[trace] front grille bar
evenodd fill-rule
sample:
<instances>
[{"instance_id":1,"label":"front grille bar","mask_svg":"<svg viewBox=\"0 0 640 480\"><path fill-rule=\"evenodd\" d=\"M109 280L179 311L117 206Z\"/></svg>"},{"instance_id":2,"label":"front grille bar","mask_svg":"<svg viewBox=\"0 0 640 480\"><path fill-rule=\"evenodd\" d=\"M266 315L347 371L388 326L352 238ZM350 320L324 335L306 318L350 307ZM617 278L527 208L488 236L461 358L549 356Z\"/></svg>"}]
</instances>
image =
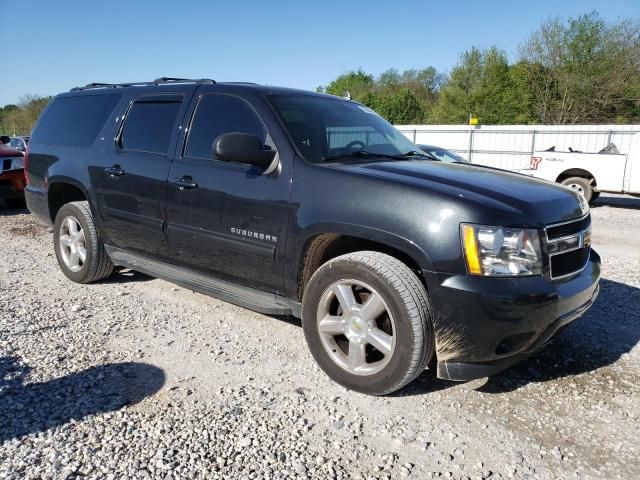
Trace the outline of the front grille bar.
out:
<instances>
[{"instance_id":1,"label":"front grille bar","mask_svg":"<svg viewBox=\"0 0 640 480\"><path fill-rule=\"evenodd\" d=\"M587 251L585 262L574 270L565 274L557 276L553 276L553 261L556 256L569 253L581 249L590 249L591 221L589 213L578 219L546 226L545 231L547 254L549 258L549 275L552 280L556 280L568 277L582 272L588 263L589 259L589 255Z\"/></svg>"}]
</instances>

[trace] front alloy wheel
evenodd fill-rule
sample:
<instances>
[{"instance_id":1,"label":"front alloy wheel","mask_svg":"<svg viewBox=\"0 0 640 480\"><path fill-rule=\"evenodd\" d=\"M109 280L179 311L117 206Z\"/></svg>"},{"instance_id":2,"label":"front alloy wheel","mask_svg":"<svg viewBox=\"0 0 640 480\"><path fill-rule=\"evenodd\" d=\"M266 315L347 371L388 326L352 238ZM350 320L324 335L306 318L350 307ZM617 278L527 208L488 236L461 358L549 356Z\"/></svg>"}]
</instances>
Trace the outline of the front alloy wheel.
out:
<instances>
[{"instance_id":1,"label":"front alloy wheel","mask_svg":"<svg viewBox=\"0 0 640 480\"><path fill-rule=\"evenodd\" d=\"M395 350L394 321L381 295L372 287L362 281L352 280L343 280L335 283L325 290L320 300L317 316L320 339L328 354L337 365L355 375L370 375L381 371L389 362Z\"/></svg>"},{"instance_id":2,"label":"front alloy wheel","mask_svg":"<svg viewBox=\"0 0 640 480\"><path fill-rule=\"evenodd\" d=\"M385 395L401 388L423 372L434 354L434 337L428 297L424 287L414 272L406 265L395 258L378 252L362 251L339 256L322 265L312 276L305 288L302 312L304 333L311 352L322 370L336 382L350 389L373 395Z\"/></svg>"}]
</instances>

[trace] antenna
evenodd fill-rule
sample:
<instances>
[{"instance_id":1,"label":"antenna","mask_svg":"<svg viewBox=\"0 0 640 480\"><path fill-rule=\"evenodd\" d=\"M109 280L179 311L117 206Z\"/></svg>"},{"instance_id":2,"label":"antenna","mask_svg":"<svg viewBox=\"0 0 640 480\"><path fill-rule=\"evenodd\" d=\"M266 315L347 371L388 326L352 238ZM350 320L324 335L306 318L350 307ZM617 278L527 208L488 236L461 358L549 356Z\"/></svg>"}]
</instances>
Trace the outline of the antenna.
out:
<instances>
[{"instance_id":1,"label":"antenna","mask_svg":"<svg viewBox=\"0 0 640 480\"><path fill-rule=\"evenodd\" d=\"M352 100L352 98L350 93L347 89L347 91L345 91L345 93L343 97L344 98L348 100Z\"/></svg>"}]
</instances>

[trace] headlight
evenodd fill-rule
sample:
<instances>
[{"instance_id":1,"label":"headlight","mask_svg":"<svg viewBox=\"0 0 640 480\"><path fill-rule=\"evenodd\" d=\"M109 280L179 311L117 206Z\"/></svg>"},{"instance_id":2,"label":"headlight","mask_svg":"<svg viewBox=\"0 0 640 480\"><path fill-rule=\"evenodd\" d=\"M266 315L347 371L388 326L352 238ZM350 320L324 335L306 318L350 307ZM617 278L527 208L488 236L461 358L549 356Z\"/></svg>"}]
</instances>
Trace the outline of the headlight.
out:
<instances>
[{"instance_id":1,"label":"headlight","mask_svg":"<svg viewBox=\"0 0 640 480\"><path fill-rule=\"evenodd\" d=\"M468 272L473 275L496 276L519 276L540 275L542 271L542 258L538 231L534 229L508 228L465 224L461 224L462 243Z\"/></svg>"}]
</instances>

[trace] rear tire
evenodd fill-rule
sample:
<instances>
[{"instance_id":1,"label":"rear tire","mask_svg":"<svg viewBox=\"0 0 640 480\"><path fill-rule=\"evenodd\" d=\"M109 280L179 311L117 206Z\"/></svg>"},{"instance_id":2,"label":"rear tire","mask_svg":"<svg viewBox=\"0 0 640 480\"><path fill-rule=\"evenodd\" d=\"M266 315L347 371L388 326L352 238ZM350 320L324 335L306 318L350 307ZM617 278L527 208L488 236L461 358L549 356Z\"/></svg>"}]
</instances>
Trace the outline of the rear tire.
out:
<instances>
[{"instance_id":1,"label":"rear tire","mask_svg":"<svg viewBox=\"0 0 640 480\"><path fill-rule=\"evenodd\" d=\"M590 183L589 179L582 177L570 177L560 182L564 185L572 189L583 195L589 204L592 200L593 194L593 188Z\"/></svg>"},{"instance_id":2,"label":"rear tire","mask_svg":"<svg viewBox=\"0 0 640 480\"><path fill-rule=\"evenodd\" d=\"M424 371L433 356L435 347L432 320L427 293L418 278L405 264L394 258L378 252L364 251L344 255L331 260L320 267L311 278L305 290L303 302L303 329L311 352L318 364L329 377L346 388L372 395L384 395L402 388Z\"/></svg>"},{"instance_id":3,"label":"rear tire","mask_svg":"<svg viewBox=\"0 0 640 480\"><path fill-rule=\"evenodd\" d=\"M64 204L57 213L53 228L55 253L62 272L71 280L78 283L91 283L108 277L112 274L114 266L107 254L103 244L98 235L89 205L87 201L79 201Z\"/></svg>"}]
</instances>

